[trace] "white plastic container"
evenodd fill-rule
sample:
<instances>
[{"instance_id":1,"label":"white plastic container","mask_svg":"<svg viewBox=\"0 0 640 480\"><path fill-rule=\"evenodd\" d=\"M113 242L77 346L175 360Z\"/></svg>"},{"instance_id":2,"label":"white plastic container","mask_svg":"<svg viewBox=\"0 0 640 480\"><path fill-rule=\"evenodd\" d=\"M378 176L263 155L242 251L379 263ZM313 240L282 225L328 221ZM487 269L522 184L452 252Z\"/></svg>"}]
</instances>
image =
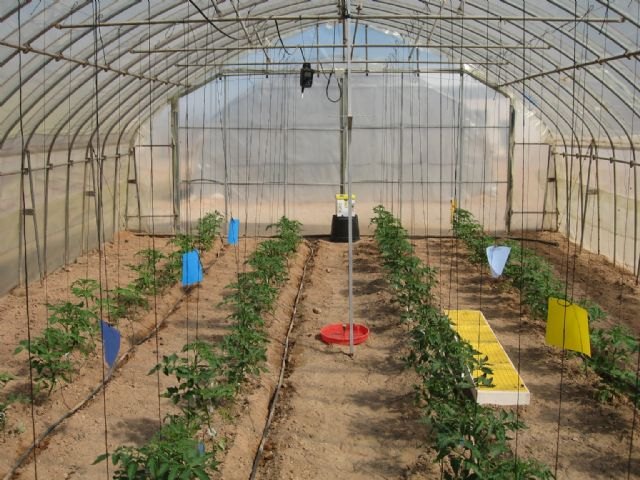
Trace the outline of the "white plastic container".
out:
<instances>
[{"instance_id":1,"label":"white plastic container","mask_svg":"<svg viewBox=\"0 0 640 480\"><path fill-rule=\"evenodd\" d=\"M348 194L336 194L336 213L335 213L337 217L348 217ZM351 200L352 216L356 216L355 209L355 201L356 197L354 193L351 196Z\"/></svg>"}]
</instances>

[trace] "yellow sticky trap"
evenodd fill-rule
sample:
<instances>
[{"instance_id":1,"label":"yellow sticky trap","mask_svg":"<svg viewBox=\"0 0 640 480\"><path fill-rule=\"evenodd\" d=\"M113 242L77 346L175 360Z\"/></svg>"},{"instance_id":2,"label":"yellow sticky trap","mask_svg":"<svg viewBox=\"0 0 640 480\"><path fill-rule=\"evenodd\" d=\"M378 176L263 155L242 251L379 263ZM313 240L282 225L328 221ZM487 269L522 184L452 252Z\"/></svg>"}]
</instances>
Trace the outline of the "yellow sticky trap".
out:
<instances>
[{"instance_id":1,"label":"yellow sticky trap","mask_svg":"<svg viewBox=\"0 0 640 480\"><path fill-rule=\"evenodd\" d=\"M545 340L547 344L562 348L579 352L591 357L591 353L588 318L588 312L584 309L568 301L550 297L548 301L548 315Z\"/></svg>"},{"instance_id":2,"label":"yellow sticky trap","mask_svg":"<svg viewBox=\"0 0 640 480\"><path fill-rule=\"evenodd\" d=\"M479 404L507 405L527 405L530 401L530 393L516 369L481 311L477 310L445 310L445 314L450 318L452 326L458 337L467 342L478 352L477 357L487 358L487 365L494 371L490 376L493 381L491 386L478 385L472 390ZM477 376L480 372L468 372L470 377Z\"/></svg>"}]
</instances>

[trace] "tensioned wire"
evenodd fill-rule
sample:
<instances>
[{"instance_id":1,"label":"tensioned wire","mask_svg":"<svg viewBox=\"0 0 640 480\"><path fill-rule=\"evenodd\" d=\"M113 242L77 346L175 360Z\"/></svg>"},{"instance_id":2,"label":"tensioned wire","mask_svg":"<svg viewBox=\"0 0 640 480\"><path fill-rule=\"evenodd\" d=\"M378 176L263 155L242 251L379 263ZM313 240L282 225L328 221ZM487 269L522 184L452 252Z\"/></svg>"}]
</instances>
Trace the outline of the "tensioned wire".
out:
<instances>
[{"instance_id":1,"label":"tensioned wire","mask_svg":"<svg viewBox=\"0 0 640 480\"><path fill-rule=\"evenodd\" d=\"M635 377L635 395L633 399L633 413L631 430L629 440L629 444L627 466L627 479L631 479L632 467L632 462L634 438L638 415L638 405L640 397L640 349L638 349L637 355ZM635 131L635 119L636 115L632 112L631 133L633 135ZM638 61L634 62L634 79L638 79ZM634 89L632 104L634 112L636 111L636 90ZM640 44L640 31L636 30L636 45ZM621 293L620 297L622 300L622 291L624 287L624 283L621 277L620 285ZM640 274L640 268L639 267L635 278L637 279ZM638 16L640 17L640 4L637 7ZM638 335L636 335L636 342L639 341ZM624 311L621 304L620 312ZM634 237L634 242L637 242L637 238ZM633 260L635 264L636 259ZM635 177L635 169L634 174Z\"/></svg>"},{"instance_id":2,"label":"tensioned wire","mask_svg":"<svg viewBox=\"0 0 640 480\"><path fill-rule=\"evenodd\" d=\"M154 176L154 148L150 147L150 197L151 215L150 219L151 223L151 240L152 250L156 251L155 220L155 200L154 187L155 183ZM154 330L156 364L160 364L160 351L158 321L158 301L156 288L154 288L153 302ZM149 135L150 143L152 146L154 141L153 134L153 86L151 81L149 81L149 90L148 94L149 106ZM160 369L156 369L157 398L158 422L161 429L162 423ZM148 16L147 37L148 49L151 50L151 0L147 0L147 12ZM154 263L153 270L153 276L154 286L157 285L157 273L156 263ZM148 68L150 75L152 72L151 54L148 57Z\"/></svg>"},{"instance_id":3,"label":"tensioned wire","mask_svg":"<svg viewBox=\"0 0 640 480\"><path fill-rule=\"evenodd\" d=\"M525 113L527 80L524 80L522 84L522 122L521 177L521 196L520 209L522 213L520 214L521 220L520 230L524 233L525 206L526 166L525 141L528 137L526 126L526 115ZM517 352L516 369L519 377L521 372L522 352L522 341L521 337L523 328L524 313L523 300L523 288L518 288L519 303ZM517 469L519 441L520 439L519 431L516 427L515 433L514 458L514 473ZM525 0L522 11L522 46L526 45L526 2ZM520 246L520 276L524 279L524 244L523 235L521 235ZM518 382L517 398L515 416L516 414L516 426L520 421L520 382ZM527 50L523 48L522 57L522 64L521 77L525 78L527 62ZM513 185L513 164L510 172L512 177L510 180ZM512 125L511 118L509 121L511 128L515 128L515 120ZM507 207L511 209L513 202ZM512 212L508 214L512 216Z\"/></svg>"},{"instance_id":4,"label":"tensioned wire","mask_svg":"<svg viewBox=\"0 0 640 480\"><path fill-rule=\"evenodd\" d=\"M29 283L27 251L26 224L26 195L24 187L24 174L21 175L20 192L20 196L22 223L21 222L22 231L18 233L22 238L24 255L23 260L23 266L25 274L25 306L27 338L29 348L27 348L28 358L29 384L30 410L32 433L32 442L35 446L36 438L35 411L35 406L31 344L31 326L30 322L31 316L30 306ZM26 157L23 119L22 62L22 50L18 50L19 101L19 123L21 143L21 171L24 172L26 167L25 161ZM22 31L21 10L20 2L18 2L18 44L22 45ZM37 455L37 449L33 448L33 453L34 459L33 463L35 480L38 480Z\"/></svg>"},{"instance_id":5,"label":"tensioned wire","mask_svg":"<svg viewBox=\"0 0 640 480\"><path fill-rule=\"evenodd\" d=\"M565 308L563 326L563 336L560 371L560 381L558 403L557 423L556 446L555 453L554 476L557 476L559 464L562 410L563 398L564 374L566 355L565 345L566 313ZM571 218L570 212L571 198L571 183L572 175L568 173L567 160L565 156L565 168L567 171L567 181L569 184L566 189L567 201L567 226L566 259L565 284L564 295L566 299L569 299L569 285L570 269L569 265L570 259L570 240ZM571 116L571 153L573 153L573 139L577 136L575 135L576 113L576 70L572 69L572 93ZM577 12L577 0L574 0L574 24L573 29L576 36L578 19ZM576 64L577 52L577 42L573 42L573 63ZM571 170L573 170L574 158L572 154L571 159ZM524 87L523 89L523 98L524 96Z\"/></svg>"},{"instance_id":6,"label":"tensioned wire","mask_svg":"<svg viewBox=\"0 0 640 480\"><path fill-rule=\"evenodd\" d=\"M98 53L98 45L99 27L94 25L93 32L94 83L93 81L94 92L93 96L96 146L92 161L92 177L96 206L97 232L99 264L98 272L99 316L98 323L100 327L100 359L102 382L102 398L105 454L108 453L108 432L107 409L106 390L104 386L106 382L106 375L104 357L104 330L100 322L104 319L103 283L105 289L108 293L107 260L104 251L104 218L102 205L103 183L103 162L100 152L99 84ZM97 24L100 15L98 2L94 1L92 5L94 24ZM105 462L105 468L106 478L110 477L109 462ZM94 163L98 164L98 180L97 185Z\"/></svg>"}]
</instances>

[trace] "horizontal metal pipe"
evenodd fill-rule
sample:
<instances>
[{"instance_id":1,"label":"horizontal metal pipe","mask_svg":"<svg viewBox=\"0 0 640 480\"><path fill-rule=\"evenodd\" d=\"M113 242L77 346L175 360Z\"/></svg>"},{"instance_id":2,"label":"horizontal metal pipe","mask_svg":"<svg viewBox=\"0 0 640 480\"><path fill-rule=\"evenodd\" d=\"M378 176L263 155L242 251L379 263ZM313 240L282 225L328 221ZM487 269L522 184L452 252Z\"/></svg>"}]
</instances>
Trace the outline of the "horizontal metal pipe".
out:
<instances>
[{"instance_id":1,"label":"horizontal metal pipe","mask_svg":"<svg viewBox=\"0 0 640 480\"><path fill-rule=\"evenodd\" d=\"M467 73L462 69L430 69L408 68L399 69L397 68L372 69L369 68L365 69L350 69L351 74L388 74L399 73L416 74L439 73L452 73L452 74ZM283 70L285 69L275 69L271 70L267 69L240 69L236 70L231 70L227 71L223 70L215 72L214 77L244 76L245 75L264 75L268 76L275 75L299 75L299 69ZM412 62L405 62L409 64Z\"/></svg>"},{"instance_id":2,"label":"horizontal metal pipe","mask_svg":"<svg viewBox=\"0 0 640 480\"><path fill-rule=\"evenodd\" d=\"M88 67L97 68L101 70L115 73L119 75L130 76L137 78L165 84L183 87L188 87L188 85L184 85L180 83L139 74L131 73L127 71L116 69L108 65L101 64L97 64L83 60L80 60L65 56L61 53L56 53L56 54L35 48L29 45L22 45L22 46L10 43L4 41L0 41L0 45L22 51L24 54L33 53L49 57L59 61L65 61L77 64L83 67Z\"/></svg>"},{"instance_id":3,"label":"horizontal metal pipe","mask_svg":"<svg viewBox=\"0 0 640 480\"><path fill-rule=\"evenodd\" d=\"M587 158L606 161L613 163L619 163L627 165L630 167L634 167L640 165L640 163L636 163L631 160L626 160L613 157L607 157L594 155L563 152L557 154L566 157L583 158Z\"/></svg>"},{"instance_id":4,"label":"horizontal metal pipe","mask_svg":"<svg viewBox=\"0 0 640 480\"><path fill-rule=\"evenodd\" d=\"M554 69L530 75L497 85L497 88L501 88L525 81L545 76L563 72L595 65L601 65L613 61L623 59L628 59L640 55L640 49L611 56L580 63L563 67L559 67Z\"/></svg>"},{"instance_id":5,"label":"horizontal metal pipe","mask_svg":"<svg viewBox=\"0 0 640 480\"><path fill-rule=\"evenodd\" d=\"M534 50L549 49L549 45L531 45L511 44L450 44L425 43L419 44L401 44L391 43L365 44L353 44L353 48L411 48L454 49L519 49ZM228 51L240 51L263 50L263 46L239 45L231 47L215 47L207 46L200 48L195 47L170 49L132 49L128 52L139 54L164 53L176 53ZM276 44L265 46L266 49L284 49L289 50L329 48L341 49L345 47L341 44L331 43L333 44L306 44L286 45Z\"/></svg>"},{"instance_id":6,"label":"horizontal metal pipe","mask_svg":"<svg viewBox=\"0 0 640 480\"><path fill-rule=\"evenodd\" d=\"M316 65L338 65L350 63L351 64L361 64L365 65L376 64L393 64L414 65L418 66L425 65L456 65L466 62L443 61L434 62L391 60L382 60L378 61L370 60L351 60L350 62L342 60L324 60L310 62ZM219 63L209 63L205 64L197 63L193 63L177 64L178 67L224 67L257 66L281 66L302 65L302 61L276 61L272 62L261 62ZM474 65L506 65L508 62L473 62Z\"/></svg>"},{"instance_id":7,"label":"horizontal metal pipe","mask_svg":"<svg viewBox=\"0 0 640 480\"><path fill-rule=\"evenodd\" d=\"M32 172L36 172L55 169L61 167L67 167L76 164L88 163L90 160L87 159L79 161L74 161L57 164L50 164L45 166L28 169ZM10 176L15 175L19 175L23 173L21 170L15 170L13 171L4 172L0 171L0 177Z\"/></svg>"},{"instance_id":8,"label":"horizontal metal pipe","mask_svg":"<svg viewBox=\"0 0 640 480\"><path fill-rule=\"evenodd\" d=\"M340 182L333 183L323 182L293 182L289 181L261 182L226 182L219 180L201 178L199 179L184 180L180 183L189 184L209 184L223 186L239 186L243 187L250 186L287 186L292 187L296 186L319 187L328 187L341 186ZM485 181L464 181L462 182L453 180L449 181L444 181L440 180L436 181L383 180L352 180L353 184L369 185L388 184L423 185L436 185L443 184L447 185L452 184L474 185L478 184L485 185L495 185L509 183L505 180Z\"/></svg>"},{"instance_id":9,"label":"horizontal metal pipe","mask_svg":"<svg viewBox=\"0 0 640 480\"><path fill-rule=\"evenodd\" d=\"M188 126L183 125L178 129L187 130L212 130L223 131L224 129L236 131L272 131L276 130L281 131L331 132L339 132L342 130L338 127L334 128L316 127L275 127L253 126L246 127L235 125L236 126L227 125L226 127L218 126ZM403 125L402 130L446 130L459 128L459 125ZM353 124L352 130L381 130L400 129L399 125L390 124L383 126L370 126ZM499 129L508 130L509 126L491 125L486 126L478 125L465 125L463 129L490 130ZM546 143L530 143L520 144L521 145L541 145L550 146Z\"/></svg>"},{"instance_id":10,"label":"horizontal metal pipe","mask_svg":"<svg viewBox=\"0 0 640 480\"><path fill-rule=\"evenodd\" d=\"M126 215L127 218L174 218L177 216L172 214L168 214L166 215Z\"/></svg>"},{"instance_id":11,"label":"horizontal metal pipe","mask_svg":"<svg viewBox=\"0 0 640 480\"><path fill-rule=\"evenodd\" d=\"M171 148L174 146L170 144L137 144L139 145L134 145L134 147L154 148L154 147Z\"/></svg>"},{"instance_id":12,"label":"horizontal metal pipe","mask_svg":"<svg viewBox=\"0 0 640 480\"><path fill-rule=\"evenodd\" d=\"M116 21L80 24L54 24L57 29L108 27L189 24L222 23L255 22L282 21L305 21L328 22L340 22L345 18L340 15L277 15L271 16L249 15L241 17L232 16L218 17L210 17L206 19L181 19L147 20ZM350 15L351 19L363 22L381 20L417 20L426 21L430 20L447 21L495 21L502 22L506 21L515 22L570 22L591 23L621 23L625 21L624 17L585 17L553 16L542 17L530 16L480 16L413 14L389 14L385 15Z\"/></svg>"}]
</instances>

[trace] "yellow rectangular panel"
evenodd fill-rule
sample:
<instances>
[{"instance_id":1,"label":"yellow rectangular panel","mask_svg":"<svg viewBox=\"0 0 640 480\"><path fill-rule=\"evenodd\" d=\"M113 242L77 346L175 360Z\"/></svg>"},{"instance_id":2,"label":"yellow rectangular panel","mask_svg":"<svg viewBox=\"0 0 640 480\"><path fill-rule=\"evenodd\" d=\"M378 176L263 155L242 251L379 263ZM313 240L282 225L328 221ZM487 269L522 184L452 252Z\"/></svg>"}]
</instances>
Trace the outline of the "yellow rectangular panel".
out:
<instances>
[{"instance_id":1,"label":"yellow rectangular panel","mask_svg":"<svg viewBox=\"0 0 640 480\"><path fill-rule=\"evenodd\" d=\"M588 313L585 309L565 300L551 297L548 300L548 314L546 332L545 337L547 344L555 346L559 348L576 351L584 354L590 357L591 355Z\"/></svg>"},{"instance_id":2,"label":"yellow rectangular panel","mask_svg":"<svg viewBox=\"0 0 640 480\"><path fill-rule=\"evenodd\" d=\"M474 394L479 404L514 405L527 405L530 401L530 393L481 311L477 310L450 310L445 312L452 322L452 327L460 338L469 343L473 348L479 352L478 357L488 357L488 365L493 371L493 386L479 386L475 388ZM478 376L472 372L469 372L471 377Z\"/></svg>"}]
</instances>

